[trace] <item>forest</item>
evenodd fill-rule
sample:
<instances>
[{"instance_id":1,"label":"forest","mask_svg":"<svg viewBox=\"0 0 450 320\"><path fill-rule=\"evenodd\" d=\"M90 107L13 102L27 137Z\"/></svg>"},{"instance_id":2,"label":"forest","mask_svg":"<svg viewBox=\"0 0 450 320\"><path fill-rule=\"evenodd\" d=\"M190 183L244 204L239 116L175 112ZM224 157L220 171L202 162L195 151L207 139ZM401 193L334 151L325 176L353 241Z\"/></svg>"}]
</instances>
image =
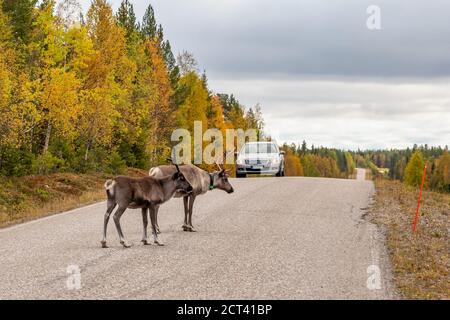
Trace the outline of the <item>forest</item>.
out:
<instances>
[{"instance_id":1,"label":"forest","mask_svg":"<svg viewBox=\"0 0 450 320\"><path fill-rule=\"evenodd\" d=\"M228 128L262 128L262 117L259 105L246 109L232 94L214 93L209 89L206 73L200 73L195 58L188 52L182 52L175 57L168 39L164 38L163 27L157 22L153 8L149 5L141 22L137 20L131 1L124 0L116 13L106 0L93 0L87 14L83 15L79 4L74 0L55 1L51 0L0 0L0 113L0 176L19 176L69 171L82 173L95 171L116 173L127 167L147 168L164 162L171 150L170 134L174 128L192 129L194 120L203 122L204 130L210 127L224 131Z\"/></svg>"},{"instance_id":2,"label":"forest","mask_svg":"<svg viewBox=\"0 0 450 320\"><path fill-rule=\"evenodd\" d=\"M193 131L193 121L202 121L204 128L217 128L223 132L230 128L257 129L260 139L270 140L270 135L264 132L264 121L260 104L247 108L231 93L216 93L209 88L207 74L199 69L195 57L187 51L174 54L169 40L165 39L163 26L158 24L153 7L149 5L141 21L137 20L131 1L123 0L116 13L107 0L93 0L88 12L84 15L77 0L0 0L0 147L0 176L44 175L59 172L87 173L92 172L120 173L127 167L145 169L165 162L174 144L170 139L171 132L178 127ZM355 167L369 168L374 176L384 176L416 186L420 183L425 163L428 163L426 186L433 190L450 191L450 159L448 148L421 146L399 150L384 150L348 151L331 148L308 146L304 140L301 144L284 144L287 175L300 176L348 178L354 174Z\"/></svg>"},{"instance_id":3,"label":"forest","mask_svg":"<svg viewBox=\"0 0 450 320\"><path fill-rule=\"evenodd\" d=\"M425 180L425 187L437 191L450 192L450 158L448 146L442 147L431 147L425 144L419 146L415 144L412 148L383 150L377 150L357 151L352 153L357 166L362 167L369 168L374 176L378 176L382 175L392 179L404 181L408 185L418 187L421 183L425 165L427 165Z\"/></svg>"},{"instance_id":4,"label":"forest","mask_svg":"<svg viewBox=\"0 0 450 320\"><path fill-rule=\"evenodd\" d=\"M436 191L445 192L450 192L450 155L448 151L448 146L443 147L430 147L426 145L421 146L415 145L411 148L402 149L345 151L337 149L311 146L309 149L305 141L301 144L284 144L282 148L286 153L286 175L293 175L317 177L346 178L351 177L356 167L366 168L370 171L372 178L385 178L402 181L407 185L414 187L420 187L426 164L427 166L424 184L425 188Z\"/></svg>"}]
</instances>

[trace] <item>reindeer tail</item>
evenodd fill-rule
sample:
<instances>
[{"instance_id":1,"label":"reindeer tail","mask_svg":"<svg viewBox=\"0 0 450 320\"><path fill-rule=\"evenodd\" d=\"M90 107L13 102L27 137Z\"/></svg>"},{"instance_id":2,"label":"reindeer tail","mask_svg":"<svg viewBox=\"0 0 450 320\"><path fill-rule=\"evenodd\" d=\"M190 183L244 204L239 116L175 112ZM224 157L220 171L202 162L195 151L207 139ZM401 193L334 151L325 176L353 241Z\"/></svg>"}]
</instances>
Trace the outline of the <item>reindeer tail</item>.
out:
<instances>
[{"instance_id":1,"label":"reindeer tail","mask_svg":"<svg viewBox=\"0 0 450 320\"><path fill-rule=\"evenodd\" d=\"M114 180L110 179L111 180L107 180L104 185L106 192L109 198L114 196L114 187L116 183Z\"/></svg>"}]
</instances>

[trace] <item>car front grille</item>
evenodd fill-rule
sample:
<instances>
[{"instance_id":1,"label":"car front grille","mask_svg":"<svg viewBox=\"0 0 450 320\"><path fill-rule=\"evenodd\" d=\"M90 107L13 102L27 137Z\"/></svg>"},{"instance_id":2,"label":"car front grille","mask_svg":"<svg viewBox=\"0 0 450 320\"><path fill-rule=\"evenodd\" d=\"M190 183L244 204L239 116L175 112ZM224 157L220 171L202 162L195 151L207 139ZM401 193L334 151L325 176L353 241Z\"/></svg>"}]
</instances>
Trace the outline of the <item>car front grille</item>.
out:
<instances>
[{"instance_id":1,"label":"car front grille","mask_svg":"<svg viewBox=\"0 0 450 320\"><path fill-rule=\"evenodd\" d=\"M263 160L257 159L259 160L245 160L245 164L250 165L260 165L267 166L269 165L269 161L267 160Z\"/></svg>"}]
</instances>

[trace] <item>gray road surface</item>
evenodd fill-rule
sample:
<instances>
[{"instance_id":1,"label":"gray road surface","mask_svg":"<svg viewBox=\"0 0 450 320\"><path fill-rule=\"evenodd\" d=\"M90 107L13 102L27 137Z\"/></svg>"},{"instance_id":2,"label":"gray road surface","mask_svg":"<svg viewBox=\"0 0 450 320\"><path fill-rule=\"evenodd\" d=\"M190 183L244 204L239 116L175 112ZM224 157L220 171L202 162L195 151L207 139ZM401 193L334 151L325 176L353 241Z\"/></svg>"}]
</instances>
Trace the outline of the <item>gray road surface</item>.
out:
<instances>
[{"instance_id":1,"label":"gray road surface","mask_svg":"<svg viewBox=\"0 0 450 320\"><path fill-rule=\"evenodd\" d=\"M136 299L156 299L261 298L274 299L387 298L395 297L391 286L389 267L381 235L374 226L361 219L374 191L372 182L367 181L293 177L280 178L262 178L232 179L236 192L230 195L216 189L198 198L195 204L194 223L199 232L190 234L181 230L183 216L181 199L173 199L160 209L160 222L165 247L140 245L142 225L140 211L131 209L123 215L122 224L126 238L135 245L127 250L120 246L115 227L111 218L108 232L110 249L101 249L100 244L105 202L6 229L0 230L0 299L31 298L52 299L113 298ZM80 268L81 289L72 289L77 279L66 273L72 264Z\"/></svg>"},{"instance_id":2,"label":"gray road surface","mask_svg":"<svg viewBox=\"0 0 450 320\"><path fill-rule=\"evenodd\" d=\"M356 180L365 180L366 178L366 169L360 168L356 168L357 171Z\"/></svg>"}]
</instances>

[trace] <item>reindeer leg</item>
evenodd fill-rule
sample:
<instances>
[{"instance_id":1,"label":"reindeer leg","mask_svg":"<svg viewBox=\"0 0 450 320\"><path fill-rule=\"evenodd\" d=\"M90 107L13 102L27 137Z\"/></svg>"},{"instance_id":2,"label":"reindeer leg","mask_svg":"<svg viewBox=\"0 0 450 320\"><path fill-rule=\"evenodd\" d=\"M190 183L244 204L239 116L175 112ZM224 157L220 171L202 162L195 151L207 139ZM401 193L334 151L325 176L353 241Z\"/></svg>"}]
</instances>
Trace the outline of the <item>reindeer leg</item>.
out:
<instances>
[{"instance_id":1,"label":"reindeer leg","mask_svg":"<svg viewBox=\"0 0 450 320\"><path fill-rule=\"evenodd\" d=\"M104 221L103 238L101 242L102 246L102 248L107 248L106 242L107 232L107 227L109 220L110 216L112 212L116 206L116 203L112 201L108 200L107 205L107 210L104 216Z\"/></svg>"},{"instance_id":2,"label":"reindeer leg","mask_svg":"<svg viewBox=\"0 0 450 320\"><path fill-rule=\"evenodd\" d=\"M158 220L159 205L155 206L155 218L156 230L159 235L161 232L159 227Z\"/></svg>"},{"instance_id":3,"label":"reindeer leg","mask_svg":"<svg viewBox=\"0 0 450 320\"><path fill-rule=\"evenodd\" d=\"M147 231L148 221L148 209L146 208L142 208L143 227L143 237L141 241L144 245L148 245L151 243L148 243Z\"/></svg>"},{"instance_id":4,"label":"reindeer leg","mask_svg":"<svg viewBox=\"0 0 450 320\"><path fill-rule=\"evenodd\" d=\"M193 205L195 200L195 196L191 195L190 197L189 206L189 216L188 227L190 232L196 232L196 230L192 224L192 223Z\"/></svg>"},{"instance_id":5,"label":"reindeer leg","mask_svg":"<svg viewBox=\"0 0 450 320\"><path fill-rule=\"evenodd\" d=\"M120 218L127 208L128 207L123 207L119 206L119 207L116 211L113 218L119 235L120 241L121 244L126 248L128 248L132 246L128 244L127 244L124 237L120 224Z\"/></svg>"},{"instance_id":6,"label":"reindeer leg","mask_svg":"<svg viewBox=\"0 0 450 320\"><path fill-rule=\"evenodd\" d=\"M155 207L151 206L150 209L150 216L152 227L152 232L154 240L154 243L160 245L158 246L162 246L165 244L158 238L158 234L156 230L155 216L156 212Z\"/></svg>"},{"instance_id":7,"label":"reindeer leg","mask_svg":"<svg viewBox=\"0 0 450 320\"><path fill-rule=\"evenodd\" d=\"M189 231L188 220L188 202L189 196L185 196L183 197L184 211L185 216L184 219L184 223L182 227L183 231Z\"/></svg>"}]
</instances>

